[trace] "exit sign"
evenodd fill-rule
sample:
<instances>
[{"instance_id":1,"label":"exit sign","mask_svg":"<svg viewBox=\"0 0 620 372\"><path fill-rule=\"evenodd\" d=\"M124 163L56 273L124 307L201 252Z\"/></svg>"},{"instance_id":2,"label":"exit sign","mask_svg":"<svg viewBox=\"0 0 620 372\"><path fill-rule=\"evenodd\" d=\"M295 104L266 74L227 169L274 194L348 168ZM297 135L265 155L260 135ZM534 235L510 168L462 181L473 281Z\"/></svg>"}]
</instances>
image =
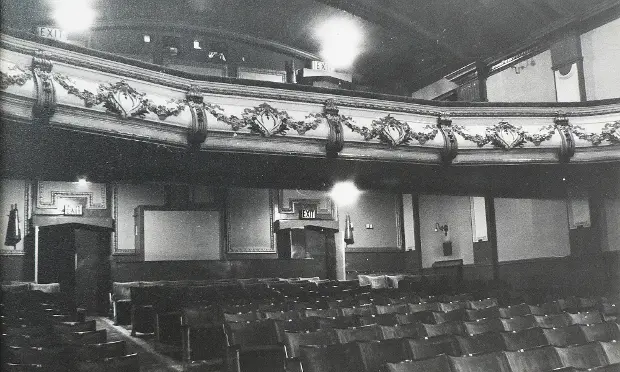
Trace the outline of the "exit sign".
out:
<instances>
[{"instance_id":1,"label":"exit sign","mask_svg":"<svg viewBox=\"0 0 620 372\"><path fill-rule=\"evenodd\" d=\"M299 214L299 219L316 219L316 208L310 207L311 208L305 207L304 207L300 209Z\"/></svg>"},{"instance_id":2,"label":"exit sign","mask_svg":"<svg viewBox=\"0 0 620 372\"><path fill-rule=\"evenodd\" d=\"M68 204L64 206L64 215L79 216L83 215L83 209L82 205L70 205Z\"/></svg>"},{"instance_id":3,"label":"exit sign","mask_svg":"<svg viewBox=\"0 0 620 372\"><path fill-rule=\"evenodd\" d=\"M58 28L48 27L37 27L37 35L46 38L54 39L64 41L68 40L67 39L67 37L66 32Z\"/></svg>"}]
</instances>

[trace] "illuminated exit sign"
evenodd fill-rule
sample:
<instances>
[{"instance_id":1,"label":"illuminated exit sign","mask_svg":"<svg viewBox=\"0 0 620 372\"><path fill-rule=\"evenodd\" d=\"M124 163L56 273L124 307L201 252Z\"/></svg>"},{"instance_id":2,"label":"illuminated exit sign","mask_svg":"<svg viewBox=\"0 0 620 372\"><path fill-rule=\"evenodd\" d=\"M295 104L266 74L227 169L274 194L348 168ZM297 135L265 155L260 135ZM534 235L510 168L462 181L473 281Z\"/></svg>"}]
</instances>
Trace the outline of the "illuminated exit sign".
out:
<instances>
[{"instance_id":1,"label":"illuminated exit sign","mask_svg":"<svg viewBox=\"0 0 620 372\"><path fill-rule=\"evenodd\" d=\"M68 204L64 206L63 214L66 215L75 216L79 216L83 215L83 209L82 205L70 205Z\"/></svg>"},{"instance_id":2,"label":"illuminated exit sign","mask_svg":"<svg viewBox=\"0 0 620 372\"><path fill-rule=\"evenodd\" d=\"M314 207L302 207L299 212L299 219L316 219L316 208Z\"/></svg>"},{"instance_id":3,"label":"illuminated exit sign","mask_svg":"<svg viewBox=\"0 0 620 372\"><path fill-rule=\"evenodd\" d=\"M46 38L54 39L64 41L68 40L67 39L67 37L66 32L58 28L48 27L37 27L37 35Z\"/></svg>"}]
</instances>

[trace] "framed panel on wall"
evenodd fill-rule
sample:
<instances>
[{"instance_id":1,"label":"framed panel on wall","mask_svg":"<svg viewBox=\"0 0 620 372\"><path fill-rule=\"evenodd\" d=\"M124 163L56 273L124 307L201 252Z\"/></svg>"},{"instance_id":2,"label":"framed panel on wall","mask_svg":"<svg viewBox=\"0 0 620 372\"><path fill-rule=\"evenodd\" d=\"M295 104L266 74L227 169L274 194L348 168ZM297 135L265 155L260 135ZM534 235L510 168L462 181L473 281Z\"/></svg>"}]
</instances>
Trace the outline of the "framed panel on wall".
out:
<instances>
[{"instance_id":1,"label":"framed panel on wall","mask_svg":"<svg viewBox=\"0 0 620 372\"><path fill-rule=\"evenodd\" d=\"M0 255L24 255L24 240L26 235L29 234L29 221L31 214L31 182L27 180L16 180L2 179L0 190L0 230L0 237L1 241Z\"/></svg>"},{"instance_id":2,"label":"framed panel on wall","mask_svg":"<svg viewBox=\"0 0 620 372\"><path fill-rule=\"evenodd\" d=\"M227 244L226 253L231 254L276 254L273 226L273 193L267 189L239 188L230 188L226 196L226 220Z\"/></svg>"}]
</instances>

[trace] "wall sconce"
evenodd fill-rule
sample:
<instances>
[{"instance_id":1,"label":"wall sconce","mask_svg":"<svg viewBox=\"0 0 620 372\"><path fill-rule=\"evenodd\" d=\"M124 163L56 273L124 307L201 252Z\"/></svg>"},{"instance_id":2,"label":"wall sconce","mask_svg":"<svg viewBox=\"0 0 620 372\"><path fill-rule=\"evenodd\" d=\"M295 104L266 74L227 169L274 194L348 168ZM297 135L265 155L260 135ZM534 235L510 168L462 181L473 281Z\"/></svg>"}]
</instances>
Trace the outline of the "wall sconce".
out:
<instances>
[{"instance_id":1,"label":"wall sconce","mask_svg":"<svg viewBox=\"0 0 620 372\"><path fill-rule=\"evenodd\" d=\"M519 63L511 67L515 72L515 74L519 74L525 69L529 66L534 66L537 64L536 63L534 59L530 59Z\"/></svg>"},{"instance_id":2,"label":"wall sconce","mask_svg":"<svg viewBox=\"0 0 620 372\"><path fill-rule=\"evenodd\" d=\"M348 213L345 218L345 225L344 240L347 245L349 244L353 244L354 242L353 231L353 227L351 223L350 215Z\"/></svg>"},{"instance_id":3,"label":"wall sconce","mask_svg":"<svg viewBox=\"0 0 620 372\"><path fill-rule=\"evenodd\" d=\"M448 226L447 224L443 225L439 225L439 223L436 223L434 231L437 232L442 230L447 237L448 231Z\"/></svg>"},{"instance_id":4,"label":"wall sconce","mask_svg":"<svg viewBox=\"0 0 620 372\"><path fill-rule=\"evenodd\" d=\"M15 246L21 239L21 233L19 217L18 213L17 204L11 204L11 211L10 209L8 224L4 242L5 246Z\"/></svg>"}]
</instances>

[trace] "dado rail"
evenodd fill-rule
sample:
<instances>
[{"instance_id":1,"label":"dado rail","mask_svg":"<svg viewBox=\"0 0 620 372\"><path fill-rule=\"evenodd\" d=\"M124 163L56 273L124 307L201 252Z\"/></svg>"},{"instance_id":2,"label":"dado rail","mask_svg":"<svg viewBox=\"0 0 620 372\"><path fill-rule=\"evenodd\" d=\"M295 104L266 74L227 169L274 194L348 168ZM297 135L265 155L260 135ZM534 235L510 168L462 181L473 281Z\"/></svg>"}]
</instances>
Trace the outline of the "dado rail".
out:
<instances>
[{"instance_id":1,"label":"dado rail","mask_svg":"<svg viewBox=\"0 0 620 372\"><path fill-rule=\"evenodd\" d=\"M620 99L579 103L536 103L516 104L419 101L409 98L340 90L330 90L298 85L200 76L165 70L157 66L29 35L9 32L1 35L0 66L0 98L3 121L34 126L48 126L176 146L185 146L204 151L255 153L313 157L335 156L343 158L433 164L451 164L458 165L523 163L592 162L620 160Z\"/></svg>"}]
</instances>

